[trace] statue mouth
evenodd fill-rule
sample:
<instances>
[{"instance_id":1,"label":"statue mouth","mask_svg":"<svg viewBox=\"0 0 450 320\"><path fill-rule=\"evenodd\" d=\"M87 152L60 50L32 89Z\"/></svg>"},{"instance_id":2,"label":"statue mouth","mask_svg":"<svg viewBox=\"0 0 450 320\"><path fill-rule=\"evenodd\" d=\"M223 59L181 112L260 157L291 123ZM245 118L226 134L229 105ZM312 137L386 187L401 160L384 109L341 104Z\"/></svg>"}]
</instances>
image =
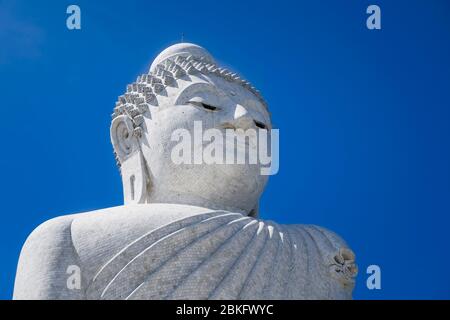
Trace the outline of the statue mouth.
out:
<instances>
[{"instance_id":1,"label":"statue mouth","mask_svg":"<svg viewBox=\"0 0 450 320\"><path fill-rule=\"evenodd\" d=\"M204 147L212 143L216 144L219 147L226 147L222 150L227 151L232 149L236 150L241 153L244 147L246 154L250 148L255 149L257 148L257 137L252 136L242 139L237 139L241 136L245 136L245 129L236 127L236 126L230 123L222 123L224 124L215 127L209 128L212 129L216 129L222 132L222 138L218 141L214 140L203 140L202 146ZM228 130L232 131L232 135L229 136L226 134ZM206 131L209 129L204 129ZM242 132L239 130L243 130Z\"/></svg>"},{"instance_id":2,"label":"statue mouth","mask_svg":"<svg viewBox=\"0 0 450 320\"><path fill-rule=\"evenodd\" d=\"M228 129L235 130L237 129L236 126L235 126L232 124L228 122L224 123L220 126L220 129L226 129L224 130Z\"/></svg>"}]
</instances>

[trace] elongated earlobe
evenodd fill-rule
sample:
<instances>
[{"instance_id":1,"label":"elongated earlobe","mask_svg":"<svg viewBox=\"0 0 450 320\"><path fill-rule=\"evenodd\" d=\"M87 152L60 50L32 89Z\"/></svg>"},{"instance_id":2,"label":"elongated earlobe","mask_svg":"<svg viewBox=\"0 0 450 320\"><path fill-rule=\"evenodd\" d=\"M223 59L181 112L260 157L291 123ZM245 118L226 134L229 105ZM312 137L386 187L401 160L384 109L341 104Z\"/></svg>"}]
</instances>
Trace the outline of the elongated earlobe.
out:
<instances>
[{"instance_id":1,"label":"elongated earlobe","mask_svg":"<svg viewBox=\"0 0 450 320\"><path fill-rule=\"evenodd\" d=\"M138 139L134 134L134 127L130 118L124 115L114 118L111 127L111 140L118 159L120 163L120 167L122 179L124 196L124 205L131 204L145 203L147 199L147 192L148 178L145 163L139 143Z\"/></svg>"},{"instance_id":2,"label":"elongated earlobe","mask_svg":"<svg viewBox=\"0 0 450 320\"><path fill-rule=\"evenodd\" d=\"M142 154L143 153L139 151L129 156L121 167L121 171L123 187L124 197L124 205L131 204L145 203L147 196L147 180L145 164Z\"/></svg>"}]
</instances>

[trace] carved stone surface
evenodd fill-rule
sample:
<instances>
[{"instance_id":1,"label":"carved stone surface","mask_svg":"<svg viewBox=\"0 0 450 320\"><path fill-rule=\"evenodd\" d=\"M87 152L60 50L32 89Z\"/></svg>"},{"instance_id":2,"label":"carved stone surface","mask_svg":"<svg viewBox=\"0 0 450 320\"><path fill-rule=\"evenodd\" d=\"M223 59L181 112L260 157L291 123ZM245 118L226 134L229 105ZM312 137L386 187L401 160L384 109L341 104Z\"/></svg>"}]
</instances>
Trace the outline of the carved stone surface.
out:
<instances>
[{"instance_id":1,"label":"carved stone surface","mask_svg":"<svg viewBox=\"0 0 450 320\"><path fill-rule=\"evenodd\" d=\"M179 127L193 132L193 121L201 121L205 128L272 128L267 104L256 89L236 74L219 67L207 51L197 45L181 43L164 50L151 65L149 73L139 76L135 83L131 83L115 105L111 127L111 138L123 181L125 206L54 218L40 225L27 239L20 256L14 291L14 299L349 299L353 290L356 267L353 253L339 236L323 228L310 225L282 225L258 219L258 202L268 178L260 174L260 164L175 164L170 157L174 144L170 134ZM80 270L79 287L69 286L67 269L72 265Z\"/></svg>"}]
</instances>

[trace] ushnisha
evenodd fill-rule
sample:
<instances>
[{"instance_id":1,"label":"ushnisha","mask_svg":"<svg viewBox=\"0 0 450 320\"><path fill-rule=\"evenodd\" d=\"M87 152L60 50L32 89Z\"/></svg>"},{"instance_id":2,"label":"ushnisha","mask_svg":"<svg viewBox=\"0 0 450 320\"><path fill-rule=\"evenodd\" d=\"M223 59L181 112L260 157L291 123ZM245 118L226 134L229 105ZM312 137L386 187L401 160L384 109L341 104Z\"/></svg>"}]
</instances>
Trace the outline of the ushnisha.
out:
<instances>
[{"instance_id":1,"label":"ushnisha","mask_svg":"<svg viewBox=\"0 0 450 320\"><path fill-rule=\"evenodd\" d=\"M19 260L14 291L14 299L350 299L357 270L353 253L339 236L321 227L310 225L283 225L258 219L258 203L269 176L260 174L260 164L175 164L170 157L175 142L171 140L171 133L180 128L192 131L194 122L201 121L204 128L245 130L250 129L267 130L272 128L267 105L259 92L249 83L230 71L220 68L206 50L194 44L180 43L165 49L153 62L148 73L138 77L136 82L128 85L126 93L118 98L111 125L111 139L122 177L125 205L90 212L58 217L45 222L35 229L24 244Z\"/></svg>"}]
</instances>

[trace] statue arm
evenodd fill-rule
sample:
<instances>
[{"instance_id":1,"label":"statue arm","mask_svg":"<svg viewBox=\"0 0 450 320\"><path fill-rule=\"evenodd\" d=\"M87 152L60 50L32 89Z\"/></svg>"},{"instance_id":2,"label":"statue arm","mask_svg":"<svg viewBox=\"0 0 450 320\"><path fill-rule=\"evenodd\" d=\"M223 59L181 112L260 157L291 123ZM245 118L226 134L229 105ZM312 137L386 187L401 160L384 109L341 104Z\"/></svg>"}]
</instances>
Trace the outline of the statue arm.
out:
<instances>
[{"instance_id":1,"label":"statue arm","mask_svg":"<svg viewBox=\"0 0 450 320\"><path fill-rule=\"evenodd\" d=\"M41 300L64 299L84 299L84 292L80 261L72 242L71 231L71 225L75 215L70 216L64 216L52 219L38 226L30 235L27 239L22 249L20 256L16 275L13 299L37 299Z\"/></svg>"}]
</instances>

